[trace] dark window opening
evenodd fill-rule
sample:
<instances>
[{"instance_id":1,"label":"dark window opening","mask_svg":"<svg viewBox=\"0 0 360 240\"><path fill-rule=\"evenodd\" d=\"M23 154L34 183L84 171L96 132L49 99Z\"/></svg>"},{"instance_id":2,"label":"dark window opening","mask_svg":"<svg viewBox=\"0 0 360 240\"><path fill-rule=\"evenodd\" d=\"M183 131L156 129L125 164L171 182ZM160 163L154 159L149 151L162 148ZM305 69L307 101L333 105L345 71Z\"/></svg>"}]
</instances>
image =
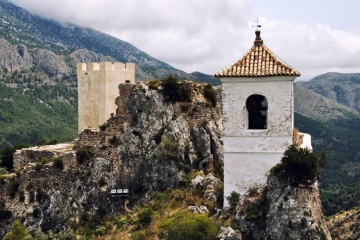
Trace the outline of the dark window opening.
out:
<instances>
[{"instance_id":1,"label":"dark window opening","mask_svg":"<svg viewBox=\"0 0 360 240\"><path fill-rule=\"evenodd\" d=\"M35 201L35 193L34 192L30 192L29 200L30 202L31 203Z\"/></svg>"},{"instance_id":2,"label":"dark window opening","mask_svg":"<svg viewBox=\"0 0 360 240\"><path fill-rule=\"evenodd\" d=\"M129 84L130 82L130 80L126 80L125 83Z\"/></svg>"},{"instance_id":3,"label":"dark window opening","mask_svg":"<svg viewBox=\"0 0 360 240\"><path fill-rule=\"evenodd\" d=\"M248 129L267 129L267 115L268 103L265 97L261 95L254 94L254 95L249 96L247 100L246 101L246 106L248 113Z\"/></svg>"}]
</instances>

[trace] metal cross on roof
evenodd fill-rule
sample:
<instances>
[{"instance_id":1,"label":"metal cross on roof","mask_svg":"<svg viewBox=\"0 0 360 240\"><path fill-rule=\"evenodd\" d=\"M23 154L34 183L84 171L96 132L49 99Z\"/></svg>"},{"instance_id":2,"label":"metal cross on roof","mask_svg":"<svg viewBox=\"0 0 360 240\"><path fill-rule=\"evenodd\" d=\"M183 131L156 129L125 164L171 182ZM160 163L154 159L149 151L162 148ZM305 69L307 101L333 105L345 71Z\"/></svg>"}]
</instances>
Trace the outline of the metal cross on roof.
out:
<instances>
[{"instance_id":1,"label":"metal cross on roof","mask_svg":"<svg viewBox=\"0 0 360 240\"><path fill-rule=\"evenodd\" d=\"M260 21L257 17L256 21L253 21L257 23L256 24L255 26L253 24L252 27L256 27L257 27L257 31L261 26L260 24L259 26L259 21Z\"/></svg>"}]
</instances>

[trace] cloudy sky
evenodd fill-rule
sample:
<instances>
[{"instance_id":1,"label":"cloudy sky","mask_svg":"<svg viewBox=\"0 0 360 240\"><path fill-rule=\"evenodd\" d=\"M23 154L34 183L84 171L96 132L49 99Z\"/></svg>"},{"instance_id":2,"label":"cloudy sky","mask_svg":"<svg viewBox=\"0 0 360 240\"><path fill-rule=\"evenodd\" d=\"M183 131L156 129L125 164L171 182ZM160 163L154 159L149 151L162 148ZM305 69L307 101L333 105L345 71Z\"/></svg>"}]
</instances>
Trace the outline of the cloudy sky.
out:
<instances>
[{"instance_id":1,"label":"cloudy sky","mask_svg":"<svg viewBox=\"0 0 360 240\"><path fill-rule=\"evenodd\" d=\"M69 22L84 26L88 26L109 34L134 45L141 50L175 67L188 72L198 71L212 74L232 64L245 53L253 45L256 17L260 19L262 39L267 46L284 61L303 74L299 80L308 80L320 74L328 72L360 72L360 0L306 0L296 1L274 0L128 0L59 0L55 1L45 0L8 0L11 2L26 9L32 13L64 22Z\"/></svg>"}]
</instances>

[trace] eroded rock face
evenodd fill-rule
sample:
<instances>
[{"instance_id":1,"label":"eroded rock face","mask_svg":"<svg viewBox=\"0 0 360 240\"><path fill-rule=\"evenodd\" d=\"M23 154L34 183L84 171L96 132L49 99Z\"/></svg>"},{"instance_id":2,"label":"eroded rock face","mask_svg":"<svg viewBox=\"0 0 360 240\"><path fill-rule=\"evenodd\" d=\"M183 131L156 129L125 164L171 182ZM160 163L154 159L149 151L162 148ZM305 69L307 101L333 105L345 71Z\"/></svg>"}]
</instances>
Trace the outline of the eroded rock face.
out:
<instances>
[{"instance_id":1,"label":"eroded rock face","mask_svg":"<svg viewBox=\"0 0 360 240\"><path fill-rule=\"evenodd\" d=\"M185 181L185 176L192 169L202 169L206 174L216 166L222 166L222 125L220 102L215 109L202 95L204 85L190 82L184 82L194 93L190 102L168 102L164 100L161 90L149 89L148 85L141 83L131 88L125 86L123 93L127 99L119 99L126 104L120 115L112 116L107 122L104 130L87 129L80 134L78 139L62 148L58 146L24 149L16 153L15 164L19 174L14 180L18 188L11 192L6 190L9 184L0 185L1 191L5 193L1 197L4 207L12 212L12 217L5 226L9 226L11 220L23 218L25 226L32 232L39 228L45 231L52 230L57 231L70 225L75 226L90 218L98 222L103 216L124 210L124 202L129 201L128 208L140 202L145 202L158 191L181 186ZM211 174L202 180L209 199L215 200L214 188L222 182ZM110 193L112 189L129 189L129 194L116 197ZM49 159L48 163L42 164L39 159ZM202 212L207 210L195 206L196 211ZM60 159L63 163L61 168L56 162Z\"/></svg>"},{"instance_id":2,"label":"eroded rock face","mask_svg":"<svg viewBox=\"0 0 360 240\"><path fill-rule=\"evenodd\" d=\"M258 239L332 239L328 230L322 214L317 183L309 186L301 185L291 186L288 181L284 180L270 174L267 182L267 186L260 191L244 198L239 205L236 215L236 221L244 237Z\"/></svg>"}]
</instances>

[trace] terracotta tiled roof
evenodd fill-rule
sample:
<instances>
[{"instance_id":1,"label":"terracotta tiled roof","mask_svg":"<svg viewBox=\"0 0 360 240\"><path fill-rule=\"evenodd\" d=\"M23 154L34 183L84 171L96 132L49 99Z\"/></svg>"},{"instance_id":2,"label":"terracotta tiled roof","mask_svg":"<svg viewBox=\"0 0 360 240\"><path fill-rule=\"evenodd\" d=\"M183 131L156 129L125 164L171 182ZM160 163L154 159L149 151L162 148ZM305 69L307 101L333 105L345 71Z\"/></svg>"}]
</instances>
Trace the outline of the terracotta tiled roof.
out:
<instances>
[{"instance_id":1,"label":"terracotta tiled roof","mask_svg":"<svg viewBox=\"0 0 360 240\"><path fill-rule=\"evenodd\" d=\"M258 29L256 32L256 38L254 42L254 46L242 57L235 63L231 66L224 69L215 74L215 77L256 77L279 76L300 76L300 72L297 71L279 59L272 53L270 49L266 47L260 37L260 32Z\"/></svg>"}]
</instances>

